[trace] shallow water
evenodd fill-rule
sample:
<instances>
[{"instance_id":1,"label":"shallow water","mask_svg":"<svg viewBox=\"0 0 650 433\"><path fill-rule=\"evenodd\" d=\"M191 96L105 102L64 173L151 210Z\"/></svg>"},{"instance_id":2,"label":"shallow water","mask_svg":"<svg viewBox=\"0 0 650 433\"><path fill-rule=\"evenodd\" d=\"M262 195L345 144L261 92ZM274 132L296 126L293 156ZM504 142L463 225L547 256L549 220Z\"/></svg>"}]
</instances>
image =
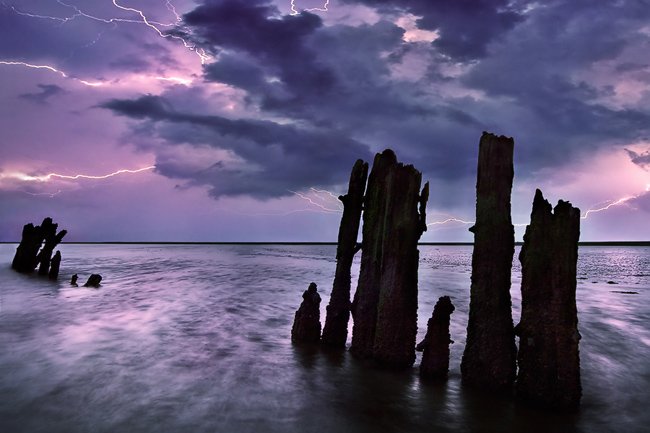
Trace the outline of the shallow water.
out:
<instances>
[{"instance_id":1,"label":"shallow water","mask_svg":"<svg viewBox=\"0 0 650 433\"><path fill-rule=\"evenodd\" d=\"M508 400L461 389L459 369L468 311L471 246L421 246L419 336L421 338L437 297L450 294L457 309L452 316L451 378L445 385L421 385L416 366L408 372L393 373L370 368L345 353L338 355L295 349L290 342L290 327L303 291L312 280L320 287L323 320L335 267L335 246L101 245L61 245L63 260L59 283L13 273L8 267L16 245L0 246L0 432L510 432L644 432L650 421L650 247L580 247L578 297L583 396L580 413L573 415L556 415L521 407ZM70 287L67 283L72 273L78 273L82 283L92 271L105 276L101 289ZM513 274L513 317L518 320L520 272L516 258Z\"/></svg>"}]
</instances>

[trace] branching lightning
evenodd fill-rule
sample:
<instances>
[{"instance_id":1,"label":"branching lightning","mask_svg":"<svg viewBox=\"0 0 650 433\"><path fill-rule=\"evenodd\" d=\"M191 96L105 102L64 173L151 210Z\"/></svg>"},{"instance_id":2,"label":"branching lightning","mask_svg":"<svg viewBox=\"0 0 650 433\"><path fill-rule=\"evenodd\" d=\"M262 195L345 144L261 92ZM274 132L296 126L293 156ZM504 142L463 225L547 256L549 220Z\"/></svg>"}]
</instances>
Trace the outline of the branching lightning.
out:
<instances>
[{"instance_id":1,"label":"branching lightning","mask_svg":"<svg viewBox=\"0 0 650 433\"><path fill-rule=\"evenodd\" d=\"M183 20L181 18L180 16L177 12L175 7L171 2L170 0L166 0L166 6L169 11L174 15L177 23Z\"/></svg>"},{"instance_id":2,"label":"branching lightning","mask_svg":"<svg viewBox=\"0 0 650 433\"><path fill-rule=\"evenodd\" d=\"M306 8L302 10L304 10L310 12L316 11L325 12L329 12L328 8L330 1L331 0L325 0L325 1L322 7ZM291 15L297 15L301 12L297 10L296 2L295 0L291 0L290 5L291 11Z\"/></svg>"},{"instance_id":3,"label":"branching lightning","mask_svg":"<svg viewBox=\"0 0 650 433\"><path fill-rule=\"evenodd\" d=\"M191 51L195 52L200 59L201 63L203 64L212 58L201 48L199 48L195 45L189 43L183 38L177 35L169 34L164 34L159 28L154 25L155 22L149 20L145 14L141 10L120 5L116 0L112 0L113 5L118 8L125 11L136 13L141 17L143 24L152 29L162 38L166 39L169 38L177 40L183 43L184 46ZM166 2L169 10L170 5L177 19L180 18L169 1Z\"/></svg>"},{"instance_id":4,"label":"branching lightning","mask_svg":"<svg viewBox=\"0 0 650 433\"><path fill-rule=\"evenodd\" d=\"M341 201L337 195L329 191L325 190L317 189L312 187L310 189L316 197L318 197L321 201L328 202L335 204L339 211L343 211L344 207Z\"/></svg>"},{"instance_id":5,"label":"branching lightning","mask_svg":"<svg viewBox=\"0 0 650 433\"><path fill-rule=\"evenodd\" d=\"M129 23L142 24L141 20L118 18L103 18L88 14L75 5L66 3L62 0L57 0L57 3L67 8L73 9L75 13L68 17L59 17L32 13L23 11L18 9L12 5L11 6L5 5L7 7L12 10L15 14L32 18L43 19L61 22L63 24L73 20L79 17L83 17L91 20L108 24L123 23ZM175 23L163 23L155 21L151 21L151 23L161 26L169 27L175 25Z\"/></svg>"},{"instance_id":6,"label":"branching lightning","mask_svg":"<svg viewBox=\"0 0 650 433\"><path fill-rule=\"evenodd\" d=\"M122 174L128 173L133 174L155 169L155 165L149 166L137 169L121 169L105 175L91 175L83 174L67 175L55 173L51 173L44 175L36 176L18 172L0 173L0 179L6 178L7 179L14 179L29 182L48 182L54 178L59 179L71 180L86 179L91 179L98 180L105 179Z\"/></svg>"},{"instance_id":7,"label":"branching lightning","mask_svg":"<svg viewBox=\"0 0 650 433\"><path fill-rule=\"evenodd\" d=\"M453 222L457 222L463 224L474 224L474 221L466 221L458 218L452 217L451 217L441 221L435 221L427 224L428 228L429 226L438 225L442 225Z\"/></svg>"},{"instance_id":8,"label":"branching lightning","mask_svg":"<svg viewBox=\"0 0 650 433\"><path fill-rule=\"evenodd\" d=\"M323 204L316 202L315 200L308 196L299 192L289 190L289 192L306 201L311 205L315 207L319 210L324 213L341 213L341 209L338 208L334 209Z\"/></svg>"},{"instance_id":9,"label":"branching lightning","mask_svg":"<svg viewBox=\"0 0 650 433\"><path fill-rule=\"evenodd\" d=\"M642 195L643 193L635 195L626 196L613 201L604 202L608 204L600 207L593 207L587 210L581 217L581 219L587 219L590 214L596 213L608 210L613 207L622 205L623 204ZM649 190L646 188L646 192Z\"/></svg>"},{"instance_id":10,"label":"branching lightning","mask_svg":"<svg viewBox=\"0 0 650 433\"><path fill-rule=\"evenodd\" d=\"M75 5L69 4L61 0L57 0L57 3L67 8L74 10L73 15L66 17L59 17L32 13L23 11L18 9L14 6L4 6L11 9L15 14L32 18L58 21L62 25L80 17L107 24L126 23L131 23L144 25L155 31L160 38L167 39L171 39L179 41L189 50L195 53L199 58L203 65L212 58L201 48L200 48L178 35L172 34L165 34L159 27L168 27L177 26L182 20L171 0L166 0L165 4L167 8L175 17L175 22L171 23L163 23L149 19L142 10L137 9L119 4L117 0L112 0L112 4L117 8L125 12L138 14L140 19L116 18L103 18L87 13Z\"/></svg>"}]
</instances>

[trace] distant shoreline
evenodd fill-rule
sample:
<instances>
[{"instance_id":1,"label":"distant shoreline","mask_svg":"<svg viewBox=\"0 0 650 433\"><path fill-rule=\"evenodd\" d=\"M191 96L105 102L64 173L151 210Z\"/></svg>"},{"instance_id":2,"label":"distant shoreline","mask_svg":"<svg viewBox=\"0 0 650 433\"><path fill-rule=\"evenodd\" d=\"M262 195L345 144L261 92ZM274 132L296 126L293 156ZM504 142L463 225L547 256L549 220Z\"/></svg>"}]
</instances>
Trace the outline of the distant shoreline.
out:
<instances>
[{"instance_id":1,"label":"distant shoreline","mask_svg":"<svg viewBox=\"0 0 650 433\"><path fill-rule=\"evenodd\" d=\"M180 245L284 245L288 246L311 245L337 245L337 242L265 242L261 241L253 242L193 242L189 241L185 242L179 241L103 241L101 242L63 242L60 244L79 245ZM637 247L646 247L650 246L650 241L586 241L579 242L579 246L614 246ZM417 245L424 246L472 246L473 242L422 242ZM20 241L0 241L0 244L18 244ZM520 246L524 242L515 242L515 244Z\"/></svg>"}]
</instances>

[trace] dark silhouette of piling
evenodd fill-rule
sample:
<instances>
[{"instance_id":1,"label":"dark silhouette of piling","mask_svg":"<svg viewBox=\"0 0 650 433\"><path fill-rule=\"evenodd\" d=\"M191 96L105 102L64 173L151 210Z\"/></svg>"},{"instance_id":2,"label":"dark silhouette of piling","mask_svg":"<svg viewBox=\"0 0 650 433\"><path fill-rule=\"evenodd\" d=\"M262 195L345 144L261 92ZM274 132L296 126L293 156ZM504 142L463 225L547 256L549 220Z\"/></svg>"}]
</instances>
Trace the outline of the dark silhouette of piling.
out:
<instances>
[{"instance_id":1,"label":"dark silhouette of piling","mask_svg":"<svg viewBox=\"0 0 650 433\"><path fill-rule=\"evenodd\" d=\"M12 268L17 271L23 273L32 273L40 263L39 271L39 275L48 275L53 250L61 241L67 232L63 230L57 233L58 224L53 224L52 219L48 217L44 219L40 226L35 226L31 223L27 224L23 227L21 241L17 249L12 262Z\"/></svg>"},{"instance_id":2,"label":"dark silhouette of piling","mask_svg":"<svg viewBox=\"0 0 650 433\"><path fill-rule=\"evenodd\" d=\"M50 268L48 276L50 280L56 280L58 279L59 271L61 260L61 256L60 251L56 251L56 252L52 259L51 258Z\"/></svg>"},{"instance_id":3,"label":"dark silhouette of piling","mask_svg":"<svg viewBox=\"0 0 650 433\"><path fill-rule=\"evenodd\" d=\"M291 339L294 344L314 343L318 343L320 339L321 328L320 317L320 306L321 298L317 291L317 285L312 282L302 296L303 300L298 310L296 311L291 333Z\"/></svg>"},{"instance_id":4,"label":"dark silhouette of piling","mask_svg":"<svg viewBox=\"0 0 650 433\"><path fill-rule=\"evenodd\" d=\"M418 345L418 349L423 350L423 355L420 367L420 375L423 379L439 381L443 381L448 378L449 362L450 353L449 346L452 342L449 331L450 317L455 309L448 295L439 298L434 308L432 315L427 324L427 331L424 340Z\"/></svg>"},{"instance_id":5,"label":"dark silhouette of piling","mask_svg":"<svg viewBox=\"0 0 650 433\"><path fill-rule=\"evenodd\" d=\"M514 251L514 229L511 219L511 191L514 174L513 163L514 139L484 132L480 140L477 175L476 223L470 230L474 233L469 316L466 345L462 359L461 368L463 384L498 391L510 391L516 375L516 349L511 308L511 270Z\"/></svg>"},{"instance_id":6,"label":"dark silhouette of piling","mask_svg":"<svg viewBox=\"0 0 650 433\"><path fill-rule=\"evenodd\" d=\"M568 410L577 409L581 395L579 347L580 334L577 327L576 288L577 282L576 273L580 224L580 211L568 202L560 200L553 211L549 202L545 200L540 190L536 190L530 222L526 229L523 246L519 256L522 267L522 307L521 320L515 330L520 339L518 358L519 367L516 386L517 397L537 405Z\"/></svg>"},{"instance_id":7,"label":"dark silhouette of piling","mask_svg":"<svg viewBox=\"0 0 650 433\"><path fill-rule=\"evenodd\" d=\"M362 252L359 280L352 307L354 321L351 350L352 354L360 358L371 358L380 365L396 368L406 368L411 366L415 359L415 341L417 330L417 319L418 267L419 255L417 243L426 226L424 211L428 197L428 182L420 194L421 174L411 165L399 164L393 151L389 149L375 156L364 202Z\"/></svg>"},{"instance_id":8,"label":"dark silhouette of piling","mask_svg":"<svg viewBox=\"0 0 650 433\"><path fill-rule=\"evenodd\" d=\"M84 285L84 287L92 287L97 288L99 287L102 280L102 276L98 274L91 274L87 281Z\"/></svg>"},{"instance_id":9,"label":"dark silhouette of piling","mask_svg":"<svg viewBox=\"0 0 650 433\"><path fill-rule=\"evenodd\" d=\"M54 249L61 241L67 232L63 229L61 232L57 233L58 224L53 224L51 218L46 218L41 225L42 234L44 235L44 244L38 255L39 266L38 275L49 275L49 269L52 258L52 254Z\"/></svg>"},{"instance_id":10,"label":"dark silhouette of piling","mask_svg":"<svg viewBox=\"0 0 650 433\"><path fill-rule=\"evenodd\" d=\"M327 346L344 348L347 338L350 313L351 268L354 256L358 250L357 241L363 205L363 199L368 173L368 164L360 159L354 165L351 172L348 190L347 194L339 197L344 207L339 230L338 238L336 271L322 335L322 343Z\"/></svg>"}]
</instances>

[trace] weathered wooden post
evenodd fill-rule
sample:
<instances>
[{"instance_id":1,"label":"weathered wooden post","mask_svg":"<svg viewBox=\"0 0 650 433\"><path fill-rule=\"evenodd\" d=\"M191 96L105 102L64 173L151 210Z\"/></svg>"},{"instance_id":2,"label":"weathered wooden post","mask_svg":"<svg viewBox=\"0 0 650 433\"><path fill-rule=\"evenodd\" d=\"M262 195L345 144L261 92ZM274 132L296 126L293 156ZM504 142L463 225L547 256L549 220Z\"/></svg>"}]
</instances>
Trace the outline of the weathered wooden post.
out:
<instances>
[{"instance_id":1,"label":"weathered wooden post","mask_svg":"<svg viewBox=\"0 0 650 433\"><path fill-rule=\"evenodd\" d=\"M66 235L67 231L63 230L57 234L58 224L53 224L51 218L46 218L41 225L42 234L44 238L44 244L38 255L39 266L38 275L48 275L53 252L54 248L61 242L62 238Z\"/></svg>"},{"instance_id":2,"label":"weathered wooden post","mask_svg":"<svg viewBox=\"0 0 650 433\"><path fill-rule=\"evenodd\" d=\"M422 233L426 230L425 209L428 196L428 182L420 194L421 174L411 165L399 164L393 151L389 149L375 156L364 203L362 253L359 281L352 308L354 322L351 351L357 357L374 359L380 365L397 368L411 367L415 359L415 341L417 330L417 277L419 257L417 243Z\"/></svg>"},{"instance_id":3,"label":"weathered wooden post","mask_svg":"<svg viewBox=\"0 0 650 433\"><path fill-rule=\"evenodd\" d=\"M296 311L291 333L291 339L294 344L311 343L318 343L320 339L321 328L320 317L320 305L321 299L317 291L317 285L312 282L302 296L303 300L298 310Z\"/></svg>"},{"instance_id":4,"label":"weathered wooden post","mask_svg":"<svg viewBox=\"0 0 650 433\"><path fill-rule=\"evenodd\" d=\"M578 408L581 395L578 324L576 301L578 243L580 228L580 211L568 202L560 200L553 211L549 202L545 200L540 190L536 190L530 222L526 229L523 246L519 256L522 267L522 305L521 320L515 330L520 339L518 358L519 367L516 388L518 398L543 406L570 410Z\"/></svg>"},{"instance_id":5,"label":"weathered wooden post","mask_svg":"<svg viewBox=\"0 0 650 433\"><path fill-rule=\"evenodd\" d=\"M354 164L351 172L348 190L348 194L339 197L344 207L338 235L337 256L337 263L333 286L327 310L326 319L322 337L322 343L327 346L344 348L347 340L350 311L351 268L354 256L358 250L357 241L363 205L363 199L368 173L368 164L360 159Z\"/></svg>"},{"instance_id":6,"label":"weathered wooden post","mask_svg":"<svg viewBox=\"0 0 650 433\"><path fill-rule=\"evenodd\" d=\"M57 250L51 261L50 269L48 275L49 279L53 280L57 280L58 278L60 267L61 260L61 256L60 251Z\"/></svg>"},{"instance_id":7,"label":"weathered wooden post","mask_svg":"<svg viewBox=\"0 0 650 433\"><path fill-rule=\"evenodd\" d=\"M516 348L514 336L510 294L512 261L514 252L514 229L511 219L511 191L514 174L513 163L514 139L484 132L480 140L477 175L476 223L470 230L474 233L470 298L470 307L466 345L462 359L461 368L463 384L498 391L509 391L515 379L516 369Z\"/></svg>"},{"instance_id":8,"label":"weathered wooden post","mask_svg":"<svg viewBox=\"0 0 650 433\"><path fill-rule=\"evenodd\" d=\"M448 376L450 351L448 346L453 342L450 337L449 329L450 323L450 317L455 309L449 296L441 296L434 307L432 315L427 324L427 331L424 339L417 347L423 351L422 360L420 366L420 375L423 379L441 381L446 380Z\"/></svg>"}]
</instances>

